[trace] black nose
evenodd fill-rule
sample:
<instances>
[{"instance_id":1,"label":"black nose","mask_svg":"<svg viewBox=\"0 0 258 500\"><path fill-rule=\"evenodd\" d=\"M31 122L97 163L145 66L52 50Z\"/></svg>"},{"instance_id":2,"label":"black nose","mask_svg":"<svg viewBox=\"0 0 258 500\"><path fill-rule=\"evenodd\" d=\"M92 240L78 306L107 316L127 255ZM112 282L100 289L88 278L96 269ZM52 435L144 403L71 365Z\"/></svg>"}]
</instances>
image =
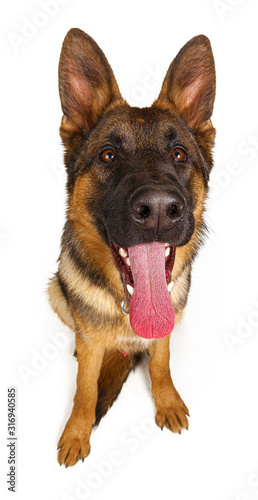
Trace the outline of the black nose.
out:
<instances>
[{"instance_id":1,"label":"black nose","mask_svg":"<svg viewBox=\"0 0 258 500\"><path fill-rule=\"evenodd\" d=\"M175 191L166 189L164 187L160 188L142 188L132 195L130 205L132 218L138 223L140 223L144 228L149 229L163 230L170 229L184 215L186 207L185 202L181 195Z\"/></svg>"}]
</instances>

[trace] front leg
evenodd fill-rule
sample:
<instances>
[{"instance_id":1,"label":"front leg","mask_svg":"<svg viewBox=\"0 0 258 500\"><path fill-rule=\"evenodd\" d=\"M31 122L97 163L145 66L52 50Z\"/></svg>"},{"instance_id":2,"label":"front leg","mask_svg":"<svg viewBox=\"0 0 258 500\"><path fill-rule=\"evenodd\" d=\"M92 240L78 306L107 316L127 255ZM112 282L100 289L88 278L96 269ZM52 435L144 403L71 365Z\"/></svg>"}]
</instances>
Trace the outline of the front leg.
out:
<instances>
[{"instance_id":1,"label":"front leg","mask_svg":"<svg viewBox=\"0 0 258 500\"><path fill-rule=\"evenodd\" d=\"M60 464L64 464L66 467L74 465L78 460L83 459L90 453L90 437L93 425L95 421L95 410L97 402L98 392L98 379L104 353L104 348L95 344L88 344L77 335L76 338L76 346L78 363L77 386L76 393L74 399L74 404L72 412L61 437L58 443L59 454L58 455L58 460Z\"/></svg>"},{"instance_id":2,"label":"front leg","mask_svg":"<svg viewBox=\"0 0 258 500\"><path fill-rule=\"evenodd\" d=\"M152 385L152 393L155 399L156 411L156 423L161 429L165 426L173 432L181 433L181 429L184 428L188 429L188 421L186 415L189 415L189 411L176 390L173 384L171 377L169 365L169 341L170 335L168 337L154 341L148 349L150 357L149 369Z\"/></svg>"}]
</instances>

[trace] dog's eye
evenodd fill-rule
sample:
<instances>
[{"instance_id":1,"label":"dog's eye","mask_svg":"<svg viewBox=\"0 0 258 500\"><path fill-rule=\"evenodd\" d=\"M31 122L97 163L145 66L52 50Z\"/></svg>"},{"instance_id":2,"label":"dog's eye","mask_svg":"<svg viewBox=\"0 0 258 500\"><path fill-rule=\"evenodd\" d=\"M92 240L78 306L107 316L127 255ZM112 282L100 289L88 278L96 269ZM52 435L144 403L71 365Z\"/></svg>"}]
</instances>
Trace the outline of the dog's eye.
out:
<instances>
[{"instance_id":1,"label":"dog's eye","mask_svg":"<svg viewBox=\"0 0 258 500\"><path fill-rule=\"evenodd\" d=\"M187 157L187 156L184 150L180 148L175 148L172 153L172 158L178 162L182 162L186 161Z\"/></svg>"},{"instance_id":2,"label":"dog's eye","mask_svg":"<svg viewBox=\"0 0 258 500\"><path fill-rule=\"evenodd\" d=\"M110 163L116 159L116 157L115 152L111 149L105 149L99 156L100 160L105 163Z\"/></svg>"}]
</instances>

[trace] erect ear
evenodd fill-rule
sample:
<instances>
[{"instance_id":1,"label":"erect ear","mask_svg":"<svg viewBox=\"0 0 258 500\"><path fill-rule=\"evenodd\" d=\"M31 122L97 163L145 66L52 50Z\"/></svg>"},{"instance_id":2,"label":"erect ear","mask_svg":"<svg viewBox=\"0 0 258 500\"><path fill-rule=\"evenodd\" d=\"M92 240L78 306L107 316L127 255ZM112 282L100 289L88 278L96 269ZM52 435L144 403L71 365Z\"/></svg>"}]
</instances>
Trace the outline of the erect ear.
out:
<instances>
[{"instance_id":1,"label":"erect ear","mask_svg":"<svg viewBox=\"0 0 258 500\"><path fill-rule=\"evenodd\" d=\"M191 39L180 51L170 66L164 80L160 94L156 103L164 100L174 104L180 114L191 129L196 130L200 130L206 127L212 113L215 95L215 66L211 46L208 38L202 34Z\"/></svg>"},{"instance_id":2,"label":"erect ear","mask_svg":"<svg viewBox=\"0 0 258 500\"><path fill-rule=\"evenodd\" d=\"M59 65L59 89L62 108L64 115L61 127L61 135L64 141L78 132L83 129L88 130L95 124L99 116L111 101L121 97L118 86L115 79L111 68L103 52L92 38L79 29L71 29L67 34L64 40L61 53Z\"/></svg>"}]
</instances>

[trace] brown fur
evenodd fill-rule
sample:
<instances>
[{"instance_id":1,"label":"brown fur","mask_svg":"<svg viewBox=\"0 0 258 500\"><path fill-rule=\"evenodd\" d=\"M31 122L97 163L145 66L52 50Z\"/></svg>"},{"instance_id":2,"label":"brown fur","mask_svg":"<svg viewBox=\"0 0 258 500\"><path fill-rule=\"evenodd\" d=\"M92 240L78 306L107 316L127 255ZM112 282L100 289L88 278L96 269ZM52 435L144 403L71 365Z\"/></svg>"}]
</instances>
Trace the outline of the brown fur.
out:
<instances>
[{"instance_id":1,"label":"brown fur","mask_svg":"<svg viewBox=\"0 0 258 500\"><path fill-rule=\"evenodd\" d=\"M117 126L123 136L124 148L130 154L138 148L142 155L142 161L151 165L153 161L154 139L149 142L138 131L148 127L148 121L141 115L163 117L165 121L173 117L189 145L190 153L195 151L198 143L198 168L192 171L189 187L194 204L193 212L195 223L194 233L187 244L177 247L172 277L174 284L171 295L176 314L176 323L180 321L187 299L190 286L192 262L202 241L204 223L203 218L204 205L207 193L208 169L212 167L212 149L215 133L210 119L215 93L215 77L213 57L208 39L204 36L196 37L186 44L169 68L159 96L148 112L130 108L122 98L111 69L103 53L91 38L79 30L72 29L65 38L59 63L59 84L63 115L60 132L65 148L65 159L68 175L68 207L58 271L49 284L49 297L53 308L65 324L75 332L78 364L77 387L72 412L58 444L60 464L70 466L87 456L90 450L89 442L92 426L98 423L116 398L129 374L143 352L148 351L150 358L150 373L156 408L156 422L161 428L165 426L174 432L180 432L184 428L188 428L187 408L173 385L169 367L169 337L157 340L146 340L134 334L129 322L129 317L121 312L121 302L126 299L124 287L109 246L102 236L98 222L90 208L92 203L101 200L102 192L100 186L107 182L109 173L97 165L86 168L92 161L98 144L106 132L106 126L99 128L97 135L94 131L100 120L112 120L112 127ZM128 354L124 359L123 352Z\"/></svg>"}]
</instances>

